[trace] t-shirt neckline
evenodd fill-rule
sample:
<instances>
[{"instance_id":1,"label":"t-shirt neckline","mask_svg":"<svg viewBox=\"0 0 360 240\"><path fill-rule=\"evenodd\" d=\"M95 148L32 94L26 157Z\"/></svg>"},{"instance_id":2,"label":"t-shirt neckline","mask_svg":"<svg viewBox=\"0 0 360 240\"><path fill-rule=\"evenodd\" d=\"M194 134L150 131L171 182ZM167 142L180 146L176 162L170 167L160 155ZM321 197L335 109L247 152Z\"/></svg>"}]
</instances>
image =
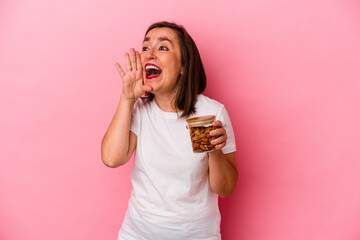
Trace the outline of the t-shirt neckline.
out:
<instances>
[{"instance_id":1,"label":"t-shirt neckline","mask_svg":"<svg viewBox=\"0 0 360 240\"><path fill-rule=\"evenodd\" d=\"M155 100L153 99L151 104L152 104L155 110L161 114L164 118L169 119L178 119L180 116L182 112L166 112L161 109L157 104Z\"/></svg>"}]
</instances>

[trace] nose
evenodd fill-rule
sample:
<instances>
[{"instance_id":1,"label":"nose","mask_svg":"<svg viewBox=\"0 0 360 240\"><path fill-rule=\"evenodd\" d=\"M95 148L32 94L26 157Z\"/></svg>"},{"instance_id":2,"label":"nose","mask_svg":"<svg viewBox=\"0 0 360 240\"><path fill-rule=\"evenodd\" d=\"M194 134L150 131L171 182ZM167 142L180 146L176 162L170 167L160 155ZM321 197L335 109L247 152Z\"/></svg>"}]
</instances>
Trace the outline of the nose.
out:
<instances>
[{"instance_id":1,"label":"nose","mask_svg":"<svg viewBox=\"0 0 360 240\"><path fill-rule=\"evenodd\" d=\"M154 50L151 48L146 51L143 51L142 54L145 60L153 60L157 58L155 52L154 54Z\"/></svg>"}]
</instances>

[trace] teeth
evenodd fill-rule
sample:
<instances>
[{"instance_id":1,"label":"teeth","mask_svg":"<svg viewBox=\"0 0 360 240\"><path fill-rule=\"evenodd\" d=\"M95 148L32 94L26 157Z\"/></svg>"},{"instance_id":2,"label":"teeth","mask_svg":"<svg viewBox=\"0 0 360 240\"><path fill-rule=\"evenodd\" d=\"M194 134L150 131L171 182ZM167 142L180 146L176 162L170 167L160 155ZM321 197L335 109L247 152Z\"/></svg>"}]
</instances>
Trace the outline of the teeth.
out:
<instances>
[{"instance_id":1,"label":"teeth","mask_svg":"<svg viewBox=\"0 0 360 240\"><path fill-rule=\"evenodd\" d=\"M152 69L159 70L161 69L159 68L154 65L148 65L145 67L145 71L146 70Z\"/></svg>"}]
</instances>

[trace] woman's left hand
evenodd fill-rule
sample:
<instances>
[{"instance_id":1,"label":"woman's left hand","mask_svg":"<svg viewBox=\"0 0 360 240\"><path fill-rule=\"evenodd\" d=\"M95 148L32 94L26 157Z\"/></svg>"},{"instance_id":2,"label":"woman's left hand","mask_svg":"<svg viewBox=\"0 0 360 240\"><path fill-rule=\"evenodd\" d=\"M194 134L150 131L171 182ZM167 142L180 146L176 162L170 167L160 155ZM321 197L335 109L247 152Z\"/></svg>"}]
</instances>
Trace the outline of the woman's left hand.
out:
<instances>
[{"instance_id":1,"label":"woman's left hand","mask_svg":"<svg viewBox=\"0 0 360 240\"><path fill-rule=\"evenodd\" d=\"M216 149L220 149L224 147L226 145L227 137L226 131L221 121L217 120L213 122L213 126L217 129L210 131L210 135L215 137L215 139L211 141L211 144L215 146Z\"/></svg>"}]
</instances>

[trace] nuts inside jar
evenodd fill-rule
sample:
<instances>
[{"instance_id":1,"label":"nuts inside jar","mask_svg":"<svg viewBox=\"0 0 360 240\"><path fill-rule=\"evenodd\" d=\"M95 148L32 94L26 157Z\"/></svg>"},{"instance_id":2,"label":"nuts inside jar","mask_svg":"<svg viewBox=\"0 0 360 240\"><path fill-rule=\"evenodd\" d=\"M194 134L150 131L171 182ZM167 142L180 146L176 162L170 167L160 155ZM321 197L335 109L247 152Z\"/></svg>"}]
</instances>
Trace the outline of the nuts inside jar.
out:
<instances>
[{"instance_id":1,"label":"nuts inside jar","mask_svg":"<svg viewBox=\"0 0 360 240\"><path fill-rule=\"evenodd\" d=\"M210 141L216 138L212 136L210 136L210 131L214 130L216 128L212 126L205 127L201 126L202 127L190 127L190 134L192 143L193 151L196 152L203 152L210 151L214 149L214 145L211 144Z\"/></svg>"}]
</instances>

